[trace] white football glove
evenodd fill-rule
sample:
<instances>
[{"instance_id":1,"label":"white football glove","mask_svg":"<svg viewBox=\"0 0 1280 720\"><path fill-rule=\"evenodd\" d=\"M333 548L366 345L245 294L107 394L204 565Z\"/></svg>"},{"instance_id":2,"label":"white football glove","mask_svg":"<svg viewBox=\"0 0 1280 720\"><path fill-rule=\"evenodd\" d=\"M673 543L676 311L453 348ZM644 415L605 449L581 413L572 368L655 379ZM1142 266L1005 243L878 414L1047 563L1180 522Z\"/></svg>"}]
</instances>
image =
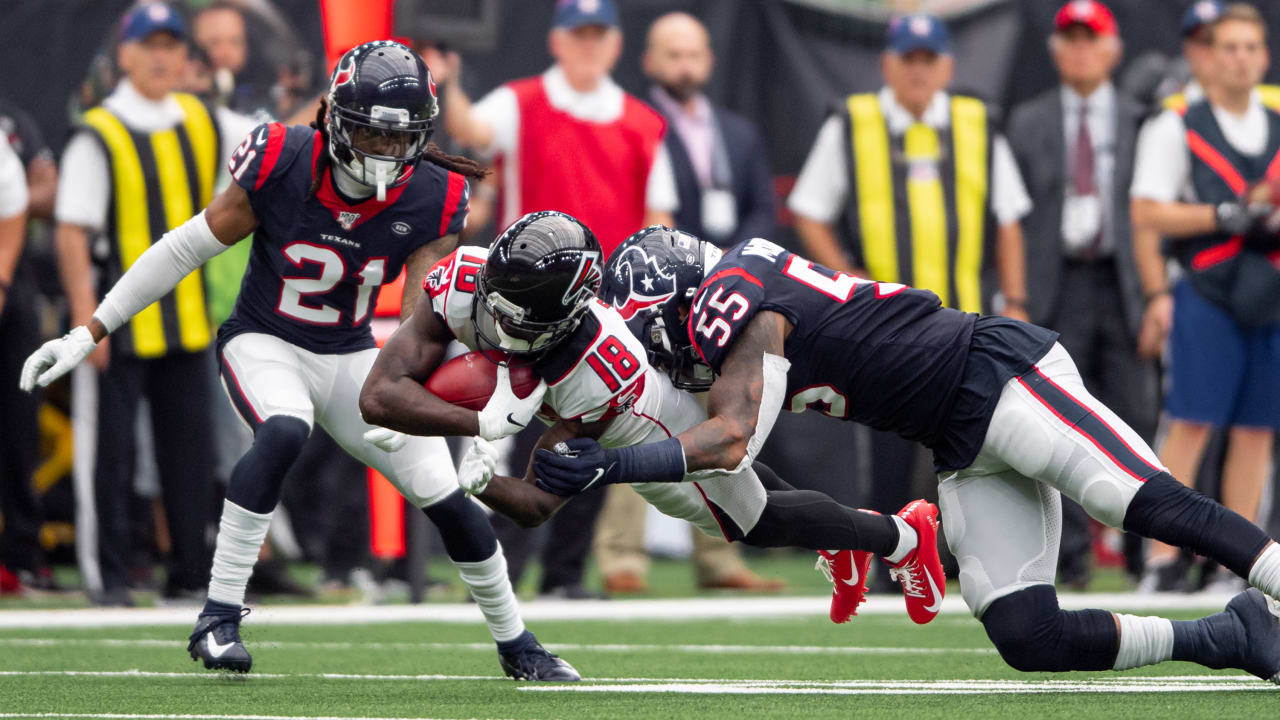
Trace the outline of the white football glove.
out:
<instances>
[{"instance_id":1,"label":"white football glove","mask_svg":"<svg viewBox=\"0 0 1280 720\"><path fill-rule=\"evenodd\" d=\"M483 493L494 474L498 452L492 444L480 437L476 437L473 444L464 455L461 461L457 475L459 487L470 495L477 495Z\"/></svg>"},{"instance_id":2,"label":"white football glove","mask_svg":"<svg viewBox=\"0 0 1280 720\"><path fill-rule=\"evenodd\" d=\"M38 386L45 387L72 369L92 353L96 345L87 326L78 326L63 337L46 342L24 362L20 380L21 389L28 392Z\"/></svg>"},{"instance_id":3,"label":"white football glove","mask_svg":"<svg viewBox=\"0 0 1280 720\"><path fill-rule=\"evenodd\" d=\"M478 413L479 436L489 441L497 440L514 434L524 429L540 407L547 388L545 381L541 381L528 397L522 399L515 395L510 382L509 370L506 365L499 365L497 371L497 385L485 408Z\"/></svg>"},{"instance_id":4,"label":"white football glove","mask_svg":"<svg viewBox=\"0 0 1280 720\"><path fill-rule=\"evenodd\" d=\"M363 440L388 453L393 453L401 449L408 441L410 435L382 427L374 427L363 434Z\"/></svg>"}]
</instances>

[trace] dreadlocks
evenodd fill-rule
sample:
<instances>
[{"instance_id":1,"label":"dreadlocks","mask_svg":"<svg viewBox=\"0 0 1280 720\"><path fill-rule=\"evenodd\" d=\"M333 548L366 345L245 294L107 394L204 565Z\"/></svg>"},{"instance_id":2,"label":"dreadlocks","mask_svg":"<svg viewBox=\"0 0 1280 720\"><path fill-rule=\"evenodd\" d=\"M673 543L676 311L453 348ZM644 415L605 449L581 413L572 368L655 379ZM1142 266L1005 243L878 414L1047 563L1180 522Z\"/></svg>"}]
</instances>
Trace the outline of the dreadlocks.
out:
<instances>
[{"instance_id":1,"label":"dreadlocks","mask_svg":"<svg viewBox=\"0 0 1280 720\"><path fill-rule=\"evenodd\" d=\"M477 181L484 179L491 171L472 159L446 153L433 142L429 142L421 157L442 168L462 175L470 180ZM329 139L326 119L328 106L326 99L321 98L320 103L315 120L310 123L310 127L320 133L324 148L328 149ZM308 196L314 196L318 191L325 172L329 168L331 161L329 152L325 151L319 154L313 174L314 178Z\"/></svg>"}]
</instances>

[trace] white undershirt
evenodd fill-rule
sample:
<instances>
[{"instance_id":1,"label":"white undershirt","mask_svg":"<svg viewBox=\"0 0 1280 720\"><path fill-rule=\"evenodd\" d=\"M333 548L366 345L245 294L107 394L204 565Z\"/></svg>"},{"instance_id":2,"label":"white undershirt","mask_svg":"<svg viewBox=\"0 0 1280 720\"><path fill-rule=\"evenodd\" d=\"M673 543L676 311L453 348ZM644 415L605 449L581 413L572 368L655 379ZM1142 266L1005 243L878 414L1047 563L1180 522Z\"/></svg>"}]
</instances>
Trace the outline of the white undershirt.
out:
<instances>
[{"instance_id":1,"label":"white undershirt","mask_svg":"<svg viewBox=\"0 0 1280 720\"><path fill-rule=\"evenodd\" d=\"M12 218L26 210L28 203L28 189L25 169L20 159L9 143L6 134L0 132L0 219Z\"/></svg>"},{"instance_id":2,"label":"white undershirt","mask_svg":"<svg viewBox=\"0 0 1280 720\"><path fill-rule=\"evenodd\" d=\"M847 141L844 135L844 121L834 114L823 124L787 202L788 208L796 214L825 223L834 223L845 209L849 190ZM993 142L990 206L1001 226L1018 221L1030 211L1032 204L1008 144L1002 135L996 135ZM880 89L878 97L890 134L901 137L917 119L898 102L889 87ZM950 99L947 93L940 92L935 94L919 121L937 130L950 128Z\"/></svg>"},{"instance_id":3,"label":"white undershirt","mask_svg":"<svg viewBox=\"0 0 1280 720\"><path fill-rule=\"evenodd\" d=\"M471 107L471 119L483 123L492 129L493 140L489 147L478 149L488 154L505 156L503 179L504 187L511 190L504 193L503 226L518 218L520 204L518 144L520 123L518 102L514 91L506 84L491 91ZM624 105L624 91L610 78L605 76L593 90L582 93L571 87L557 63L540 75L551 106L581 120L599 123L613 123L621 117ZM655 154L646 183L646 210L674 212L679 206L674 175L664 142Z\"/></svg>"},{"instance_id":4,"label":"white undershirt","mask_svg":"<svg viewBox=\"0 0 1280 720\"><path fill-rule=\"evenodd\" d=\"M55 220L95 230L105 229L111 194L110 161L106 151L89 130L83 130L76 133L68 143L61 159L55 210ZM176 98L170 95L159 101L151 100L141 95L127 79L121 81L114 90L103 102L103 106L112 112L129 128L139 132L150 133L174 127L183 121L184 113ZM220 136L219 178L216 185L221 188L225 183L226 164L233 150L257 125L259 121L220 107L214 113Z\"/></svg>"},{"instance_id":5,"label":"white undershirt","mask_svg":"<svg viewBox=\"0 0 1280 720\"><path fill-rule=\"evenodd\" d=\"M1143 198L1165 203L1198 201L1191 183L1190 159L1183 116L1173 111L1165 111L1145 124L1140 134L1137 146L1133 181L1130 192L1131 197ZM1244 115L1235 115L1217 106L1211 106L1214 117L1230 145L1242 154L1250 156L1262 155L1268 144L1268 124L1266 112L1258 94L1255 93Z\"/></svg>"}]
</instances>

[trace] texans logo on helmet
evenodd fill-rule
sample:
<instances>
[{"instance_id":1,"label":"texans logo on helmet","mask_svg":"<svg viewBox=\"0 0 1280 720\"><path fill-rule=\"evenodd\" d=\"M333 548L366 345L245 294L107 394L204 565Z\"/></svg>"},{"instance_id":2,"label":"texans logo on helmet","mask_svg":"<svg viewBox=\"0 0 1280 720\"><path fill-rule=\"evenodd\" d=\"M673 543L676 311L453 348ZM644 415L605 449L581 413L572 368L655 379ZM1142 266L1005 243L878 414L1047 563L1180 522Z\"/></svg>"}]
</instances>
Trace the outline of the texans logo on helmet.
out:
<instances>
[{"instance_id":1,"label":"texans logo on helmet","mask_svg":"<svg viewBox=\"0 0 1280 720\"><path fill-rule=\"evenodd\" d=\"M662 271L657 259L650 256L642 247L635 245L623 250L617 261L615 276L619 282L628 282L630 288L623 305L617 305L616 298L614 306L625 320L630 320L641 310L661 303L670 298L675 292L675 276ZM636 287L638 280L640 287Z\"/></svg>"}]
</instances>

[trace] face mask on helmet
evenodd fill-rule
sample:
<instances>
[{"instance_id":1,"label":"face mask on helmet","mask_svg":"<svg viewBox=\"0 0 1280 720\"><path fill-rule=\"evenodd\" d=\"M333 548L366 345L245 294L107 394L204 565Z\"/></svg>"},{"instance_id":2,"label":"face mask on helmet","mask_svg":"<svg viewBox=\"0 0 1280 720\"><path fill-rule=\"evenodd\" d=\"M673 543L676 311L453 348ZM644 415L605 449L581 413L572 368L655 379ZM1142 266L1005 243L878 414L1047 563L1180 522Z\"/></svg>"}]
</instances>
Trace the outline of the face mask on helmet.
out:
<instances>
[{"instance_id":1,"label":"face mask on helmet","mask_svg":"<svg viewBox=\"0 0 1280 720\"><path fill-rule=\"evenodd\" d=\"M477 340L481 345L515 355L539 355L549 350L566 338L575 330L588 308L589 299L578 304L567 317L549 322L540 322L531 318L526 309L502 296L499 292L489 289L484 281L482 270L477 277L477 288L472 307L472 321Z\"/></svg>"},{"instance_id":2,"label":"face mask on helmet","mask_svg":"<svg viewBox=\"0 0 1280 720\"><path fill-rule=\"evenodd\" d=\"M335 106L330 111L330 151L338 166L356 181L375 189L379 201L385 201L386 188L397 186L407 180L407 168L415 164L427 145L433 129L431 120L421 121L410 121L408 110L374 105L368 116Z\"/></svg>"}]
</instances>

